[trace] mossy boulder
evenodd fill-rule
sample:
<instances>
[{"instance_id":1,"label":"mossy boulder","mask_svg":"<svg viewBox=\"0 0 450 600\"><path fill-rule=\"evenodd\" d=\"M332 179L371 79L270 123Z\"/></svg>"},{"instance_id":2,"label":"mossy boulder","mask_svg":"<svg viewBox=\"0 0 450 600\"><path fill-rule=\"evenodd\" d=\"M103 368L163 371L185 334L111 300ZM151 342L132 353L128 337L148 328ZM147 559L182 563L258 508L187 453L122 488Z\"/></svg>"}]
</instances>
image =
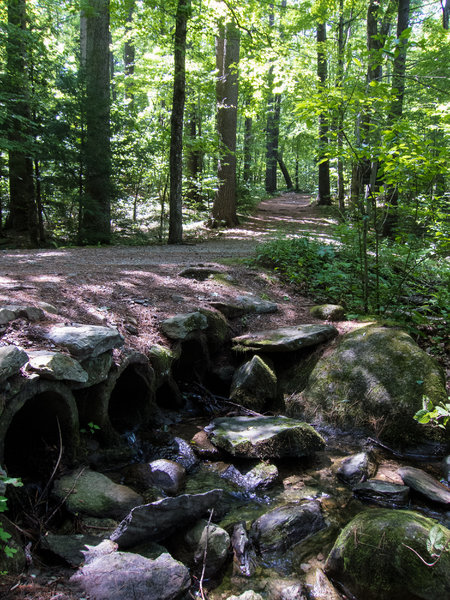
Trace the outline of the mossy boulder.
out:
<instances>
[{"instance_id":1,"label":"mossy boulder","mask_svg":"<svg viewBox=\"0 0 450 600\"><path fill-rule=\"evenodd\" d=\"M231 400L247 408L260 412L265 408L266 404L275 400L277 396L277 379L274 372L265 361L262 360L259 356L255 355L252 359L241 366L234 374L231 386L230 396Z\"/></svg>"},{"instance_id":2,"label":"mossy boulder","mask_svg":"<svg viewBox=\"0 0 450 600\"><path fill-rule=\"evenodd\" d=\"M430 519L412 511L406 511L383 509L374 509L358 514L342 531L328 557L325 567L326 574L341 584L355 596L365 600L433 600L450 597L450 530ZM439 561L433 554L440 555ZM435 539L435 548L431 547Z\"/></svg>"},{"instance_id":3,"label":"mossy boulder","mask_svg":"<svg viewBox=\"0 0 450 600\"><path fill-rule=\"evenodd\" d=\"M434 430L418 424L413 418L416 412L422 408L422 397L427 396L434 404L446 399L444 374L434 359L422 350L407 333L401 330L372 326L367 326L343 336L335 349L319 360L312 372L305 390L289 403L288 411L292 416L315 417L339 427L359 427L371 430L382 439L400 444L414 441L434 434Z\"/></svg>"},{"instance_id":4,"label":"mossy boulder","mask_svg":"<svg viewBox=\"0 0 450 600\"><path fill-rule=\"evenodd\" d=\"M310 314L315 317L321 319L332 321L341 321L345 319L345 311L343 307L339 305L329 304L324 304L315 306L310 309Z\"/></svg>"}]
</instances>

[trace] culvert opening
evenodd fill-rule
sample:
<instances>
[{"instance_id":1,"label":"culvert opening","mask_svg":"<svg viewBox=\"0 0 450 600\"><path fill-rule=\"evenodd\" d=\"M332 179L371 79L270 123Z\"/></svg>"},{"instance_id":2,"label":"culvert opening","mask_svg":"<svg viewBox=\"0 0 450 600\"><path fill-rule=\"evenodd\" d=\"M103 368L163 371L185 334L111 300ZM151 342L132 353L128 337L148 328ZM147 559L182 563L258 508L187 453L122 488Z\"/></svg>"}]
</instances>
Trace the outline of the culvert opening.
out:
<instances>
[{"instance_id":1,"label":"culvert opening","mask_svg":"<svg viewBox=\"0 0 450 600\"><path fill-rule=\"evenodd\" d=\"M128 431L136 431L147 419L149 415L151 392L149 384L133 365L129 365L118 378L110 397L108 408L108 413L111 424L118 433L124 433Z\"/></svg>"},{"instance_id":2,"label":"culvert opening","mask_svg":"<svg viewBox=\"0 0 450 600\"><path fill-rule=\"evenodd\" d=\"M182 406L182 400L180 392L177 387L175 383L171 384L169 382L165 382L157 389L156 394L156 402L158 406L163 409L175 410Z\"/></svg>"},{"instance_id":3,"label":"culvert opening","mask_svg":"<svg viewBox=\"0 0 450 600\"><path fill-rule=\"evenodd\" d=\"M74 444L71 438L71 418L63 397L59 393L48 391L39 394L27 400L23 407L15 414L5 436L4 447L4 462L9 475L33 481L46 481L50 475L58 460L62 443L63 456L70 454Z\"/></svg>"}]
</instances>

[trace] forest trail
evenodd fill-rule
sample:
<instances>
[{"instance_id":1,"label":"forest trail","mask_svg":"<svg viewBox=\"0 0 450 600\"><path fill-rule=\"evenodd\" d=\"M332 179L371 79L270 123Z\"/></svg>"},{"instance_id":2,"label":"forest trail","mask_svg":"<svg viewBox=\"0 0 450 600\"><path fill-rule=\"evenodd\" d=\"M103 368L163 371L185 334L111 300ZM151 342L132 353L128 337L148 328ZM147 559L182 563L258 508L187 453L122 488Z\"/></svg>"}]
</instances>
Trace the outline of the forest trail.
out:
<instances>
[{"instance_id":1,"label":"forest trail","mask_svg":"<svg viewBox=\"0 0 450 600\"><path fill-rule=\"evenodd\" d=\"M118 327L125 339L127 345L143 351L152 343L164 343L158 328L159 321L176 313L189 312L218 298L229 299L244 292L262 295L278 303L280 311L273 315L264 315L263 328L282 326L287 323L315 321L309 315L309 308L313 303L279 282L274 276L246 267L238 260L251 257L260 243L281 235L286 236L303 232L325 238L333 223L332 219L324 216L327 212L311 203L311 197L303 194L287 193L261 202L256 213L248 218L238 227L218 232L210 230L207 240L180 245L148 246L122 246L0 251L0 304L27 303L36 305L43 301L57 308L57 315L48 315L50 322L77 322L95 324L106 324ZM29 325L15 321L10 324L0 339L4 343L18 344L24 347L45 345L38 325ZM179 276L184 267L218 263L224 272L216 277L200 281ZM245 327L252 328L261 317L254 316L246 320Z\"/></svg>"}]
</instances>

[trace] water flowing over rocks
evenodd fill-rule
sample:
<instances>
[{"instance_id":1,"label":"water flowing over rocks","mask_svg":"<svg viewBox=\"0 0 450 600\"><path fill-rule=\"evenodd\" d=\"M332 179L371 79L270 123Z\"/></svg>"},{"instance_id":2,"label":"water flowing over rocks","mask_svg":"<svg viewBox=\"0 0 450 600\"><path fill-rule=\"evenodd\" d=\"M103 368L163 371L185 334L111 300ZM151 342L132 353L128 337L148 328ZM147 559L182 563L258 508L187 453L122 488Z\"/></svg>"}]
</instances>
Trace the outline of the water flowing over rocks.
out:
<instances>
[{"instance_id":1,"label":"water flowing over rocks","mask_svg":"<svg viewBox=\"0 0 450 600\"><path fill-rule=\"evenodd\" d=\"M439 534L443 547L450 545L450 530L415 512L384 509L374 509L359 514L346 526L339 536L327 560L325 570L327 575L340 583L351 593L364 600L406 600L410 598L433 600L450 597L450 552L436 550L440 557L438 561L430 552L428 541L433 532ZM427 563L435 563L431 567Z\"/></svg>"},{"instance_id":2,"label":"water flowing over rocks","mask_svg":"<svg viewBox=\"0 0 450 600\"><path fill-rule=\"evenodd\" d=\"M307 456L324 447L325 441L311 426L298 420L281 417L262 416L258 417L245 417L227 417L215 419L206 429L211 441L234 456L267 459L265 458L298 457Z\"/></svg>"}]
</instances>

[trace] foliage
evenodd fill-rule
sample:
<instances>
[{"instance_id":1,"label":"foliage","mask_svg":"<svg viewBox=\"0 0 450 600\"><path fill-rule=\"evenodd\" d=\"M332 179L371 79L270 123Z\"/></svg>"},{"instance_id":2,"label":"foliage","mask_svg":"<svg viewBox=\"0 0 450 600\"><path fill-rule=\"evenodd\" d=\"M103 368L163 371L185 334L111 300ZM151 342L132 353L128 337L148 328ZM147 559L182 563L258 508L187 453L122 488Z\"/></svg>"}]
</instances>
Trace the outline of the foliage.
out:
<instances>
[{"instance_id":1,"label":"foliage","mask_svg":"<svg viewBox=\"0 0 450 600\"><path fill-rule=\"evenodd\" d=\"M11 536L8 532L5 531L0 522L0 542L2 545L3 552L9 557L11 557L18 551L7 544L7 543ZM10 478L0 473L0 486L12 485L15 487L19 487L23 485L19 479L15 478ZM0 513L7 511L7 498L0 493Z\"/></svg>"},{"instance_id":2,"label":"foliage","mask_svg":"<svg viewBox=\"0 0 450 600\"><path fill-rule=\"evenodd\" d=\"M414 417L420 424L427 424L444 429L450 421L450 396L447 403L442 402L436 405L427 397L423 396L423 408L416 413Z\"/></svg>"}]
</instances>

